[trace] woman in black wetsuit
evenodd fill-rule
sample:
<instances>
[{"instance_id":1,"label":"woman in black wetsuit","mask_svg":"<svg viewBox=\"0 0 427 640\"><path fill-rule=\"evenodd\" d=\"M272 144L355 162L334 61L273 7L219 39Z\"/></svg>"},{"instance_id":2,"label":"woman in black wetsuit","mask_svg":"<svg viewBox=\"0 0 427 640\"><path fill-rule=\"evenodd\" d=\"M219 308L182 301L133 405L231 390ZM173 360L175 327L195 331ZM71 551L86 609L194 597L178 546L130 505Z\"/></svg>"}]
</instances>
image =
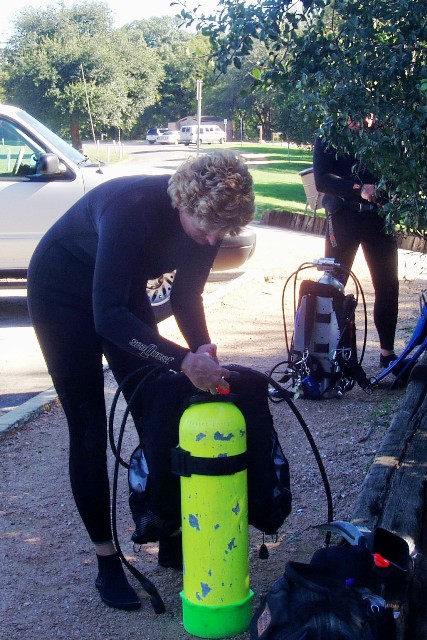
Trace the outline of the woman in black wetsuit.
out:
<instances>
[{"instance_id":1,"label":"woman in black wetsuit","mask_svg":"<svg viewBox=\"0 0 427 640\"><path fill-rule=\"evenodd\" d=\"M398 255L396 238L384 230L384 220L378 212L378 205L376 201L376 185L378 181L373 175L362 169L354 170L358 165L356 158L350 155L337 156L335 149L327 146L327 141L319 137L315 143L313 162L314 177L317 190L323 194L322 205L327 212L328 224L325 246L325 257L332 257L339 263L351 269L357 250L361 246L369 269L375 293L374 314L374 322L378 333L380 345L380 367L387 367L397 356L394 351L394 343L398 312L399 281L398 276Z\"/></svg>"},{"instance_id":2,"label":"woman in black wetsuit","mask_svg":"<svg viewBox=\"0 0 427 640\"><path fill-rule=\"evenodd\" d=\"M117 178L94 188L64 214L42 238L32 258L28 274L28 301L31 318L52 379L68 422L70 440L69 467L72 492L80 515L97 553L99 572L95 583L104 602L119 609L137 609L141 603L135 591L128 582L113 543L110 519L110 495L106 456L107 429L102 358L104 354L118 383L145 363L166 366L169 370L183 371L195 387L215 393L218 386L225 389L229 372L219 364L215 345L211 343L205 319L201 294L223 237L227 232L236 233L253 218L254 197L251 177L244 163L231 152L215 152L185 161L173 176L140 176ZM189 348L178 345L159 334L152 309L146 293L147 280L176 269L171 295L172 310ZM124 394L129 400L135 381L125 387ZM134 408L133 419L138 420L138 410Z\"/></svg>"}]
</instances>

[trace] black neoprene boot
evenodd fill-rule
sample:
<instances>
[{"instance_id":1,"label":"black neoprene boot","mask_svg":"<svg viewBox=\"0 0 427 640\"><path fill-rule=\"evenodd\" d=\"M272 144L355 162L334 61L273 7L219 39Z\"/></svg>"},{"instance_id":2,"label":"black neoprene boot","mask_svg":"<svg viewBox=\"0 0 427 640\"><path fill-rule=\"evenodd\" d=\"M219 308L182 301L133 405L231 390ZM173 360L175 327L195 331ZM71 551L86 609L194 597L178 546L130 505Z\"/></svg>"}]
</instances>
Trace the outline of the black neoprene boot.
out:
<instances>
[{"instance_id":1,"label":"black neoprene boot","mask_svg":"<svg viewBox=\"0 0 427 640\"><path fill-rule=\"evenodd\" d=\"M158 564L163 567L176 569L182 571L183 567L182 540L182 534L181 532L176 535L159 539Z\"/></svg>"},{"instance_id":2,"label":"black neoprene boot","mask_svg":"<svg viewBox=\"0 0 427 640\"><path fill-rule=\"evenodd\" d=\"M380 366L383 368L388 368L392 362L393 362L399 357L394 353L385 356L380 353Z\"/></svg>"},{"instance_id":3,"label":"black neoprene boot","mask_svg":"<svg viewBox=\"0 0 427 640\"><path fill-rule=\"evenodd\" d=\"M141 603L136 592L127 580L119 555L117 553L113 555L102 556L97 555L99 572L95 582L95 586L99 591L102 600L109 606L123 610L134 610L140 608Z\"/></svg>"}]
</instances>

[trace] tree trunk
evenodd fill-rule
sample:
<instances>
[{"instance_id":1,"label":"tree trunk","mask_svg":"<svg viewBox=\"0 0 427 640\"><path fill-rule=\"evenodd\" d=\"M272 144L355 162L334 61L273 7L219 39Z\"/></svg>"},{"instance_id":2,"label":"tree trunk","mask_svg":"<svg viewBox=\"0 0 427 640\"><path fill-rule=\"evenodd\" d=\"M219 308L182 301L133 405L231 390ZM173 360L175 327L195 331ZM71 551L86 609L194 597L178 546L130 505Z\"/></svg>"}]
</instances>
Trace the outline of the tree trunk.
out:
<instances>
[{"instance_id":1,"label":"tree trunk","mask_svg":"<svg viewBox=\"0 0 427 640\"><path fill-rule=\"evenodd\" d=\"M79 126L77 122L74 118L71 119L70 128L71 140L73 148L77 149L78 151L83 152L83 148L81 140Z\"/></svg>"}]
</instances>

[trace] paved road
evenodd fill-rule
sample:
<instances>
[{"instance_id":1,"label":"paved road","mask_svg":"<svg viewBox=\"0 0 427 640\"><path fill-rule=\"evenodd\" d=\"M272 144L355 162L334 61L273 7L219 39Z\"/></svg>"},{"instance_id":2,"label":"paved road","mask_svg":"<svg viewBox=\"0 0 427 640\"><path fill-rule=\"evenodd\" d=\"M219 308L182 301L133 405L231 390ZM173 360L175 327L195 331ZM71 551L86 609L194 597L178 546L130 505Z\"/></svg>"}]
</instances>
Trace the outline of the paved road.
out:
<instances>
[{"instance_id":1,"label":"paved road","mask_svg":"<svg viewBox=\"0 0 427 640\"><path fill-rule=\"evenodd\" d=\"M125 174L125 165L129 163L133 165L137 164L145 169L156 172L173 172L180 163L197 152L195 146L187 147L183 145L159 146L137 141L124 143L123 150L125 159L123 165ZM92 144L84 144L84 152L92 158L96 157L97 147ZM107 155L107 162L109 149L113 152L115 146L108 142L101 143L101 148ZM208 145L205 149L209 149Z\"/></svg>"},{"instance_id":2,"label":"paved road","mask_svg":"<svg viewBox=\"0 0 427 640\"><path fill-rule=\"evenodd\" d=\"M0 368L1 387L0 392L0 416L14 409L34 396L49 389L51 385L51 380L46 368L28 313L25 289L0 290L0 349L1 353ZM238 286L242 272L238 270L233 271L212 274L205 289L206 295L206 304L209 304L220 295L228 295L234 286Z\"/></svg>"},{"instance_id":3,"label":"paved road","mask_svg":"<svg viewBox=\"0 0 427 640\"><path fill-rule=\"evenodd\" d=\"M10 410L26 401L34 395L48 388L51 384L34 333L28 314L25 289L23 290L0 290L0 346L1 352L0 371L1 381L0 404L0 414Z\"/></svg>"},{"instance_id":4,"label":"paved road","mask_svg":"<svg viewBox=\"0 0 427 640\"><path fill-rule=\"evenodd\" d=\"M124 168L128 162L133 169L136 163L145 170L156 173L161 172L173 172L181 162L197 153L197 148L193 145L189 146L179 145L162 146L160 145L151 145L144 142L131 141L124 143L123 148L125 160L123 164ZM261 154L248 154L242 153L249 165L255 165L266 161ZM96 156L97 147L93 144L84 144L84 152L94 159ZM110 147L112 153L114 149L114 145L108 141L101 144L101 147L107 155L108 162L108 150ZM201 153L209 151L212 145L204 145L199 148ZM238 152L238 148L234 142L233 147ZM225 144L223 148L228 148Z\"/></svg>"}]
</instances>

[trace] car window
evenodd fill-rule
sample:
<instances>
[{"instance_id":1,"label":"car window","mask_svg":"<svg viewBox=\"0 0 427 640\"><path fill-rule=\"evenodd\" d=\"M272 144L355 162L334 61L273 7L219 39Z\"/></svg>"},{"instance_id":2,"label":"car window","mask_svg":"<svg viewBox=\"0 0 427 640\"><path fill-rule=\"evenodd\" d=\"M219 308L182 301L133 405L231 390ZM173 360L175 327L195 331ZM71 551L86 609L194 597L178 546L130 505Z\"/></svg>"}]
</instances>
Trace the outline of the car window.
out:
<instances>
[{"instance_id":1,"label":"car window","mask_svg":"<svg viewBox=\"0 0 427 640\"><path fill-rule=\"evenodd\" d=\"M0 118L0 178L6 178L10 179L11 176L20 176L35 175L36 169L37 161L41 153L45 151L40 145L33 140L29 138L27 134L16 125L6 119Z\"/></svg>"},{"instance_id":2,"label":"car window","mask_svg":"<svg viewBox=\"0 0 427 640\"><path fill-rule=\"evenodd\" d=\"M87 162L89 159L82 153L76 149L70 144L44 125L27 113L23 111L20 114L21 119L30 126L32 130L43 136L46 141L54 146L68 159L76 164L80 164L84 162L90 167L90 163L94 164L99 164L91 161Z\"/></svg>"}]
</instances>

